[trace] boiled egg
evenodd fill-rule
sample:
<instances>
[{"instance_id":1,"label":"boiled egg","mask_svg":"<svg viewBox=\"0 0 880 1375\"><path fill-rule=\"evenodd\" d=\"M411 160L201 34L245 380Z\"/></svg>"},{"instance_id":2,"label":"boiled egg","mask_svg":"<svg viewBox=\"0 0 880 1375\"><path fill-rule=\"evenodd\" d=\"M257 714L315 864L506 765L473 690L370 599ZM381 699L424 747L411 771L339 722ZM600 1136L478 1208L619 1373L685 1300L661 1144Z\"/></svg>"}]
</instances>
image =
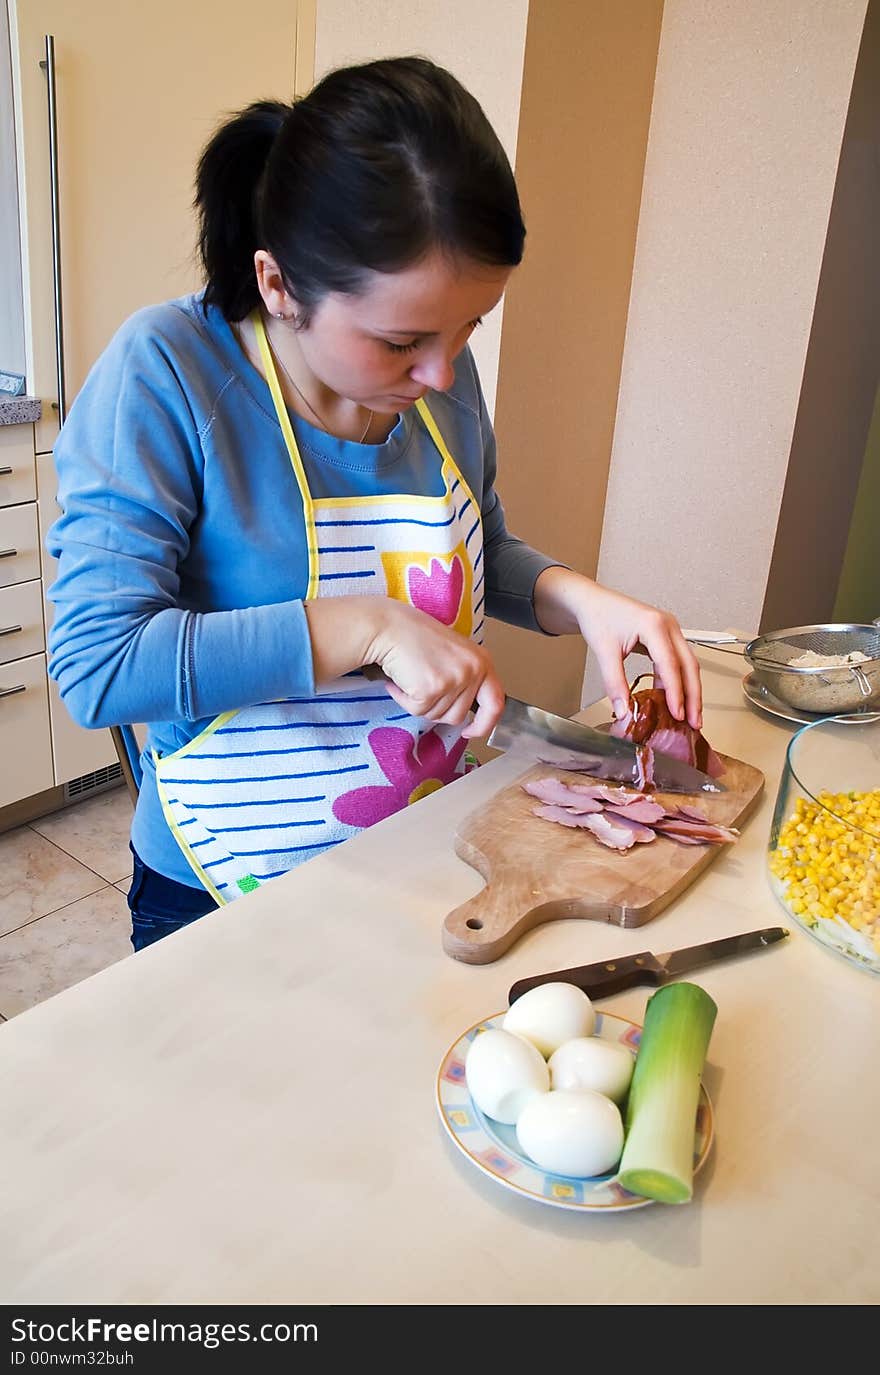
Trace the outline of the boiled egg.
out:
<instances>
[{"instance_id":1,"label":"boiled egg","mask_svg":"<svg viewBox=\"0 0 880 1375\"><path fill-rule=\"evenodd\" d=\"M547 982L530 990L517 999L509 1009L502 1022L503 1029L524 1038L535 1046L546 1059L566 1041L592 1035L595 1023L595 1014L589 997L575 985L563 982Z\"/></svg>"},{"instance_id":2,"label":"boiled egg","mask_svg":"<svg viewBox=\"0 0 880 1375\"><path fill-rule=\"evenodd\" d=\"M624 1131L620 1110L609 1098L590 1090L552 1090L546 1094L535 1097L525 1105L516 1124L516 1136L523 1151L542 1169L551 1173L584 1178L605 1174L616 1168L623 1149Z\"/></svg>"},{"instance_id":3,"label":"boiled egg","mask_svg":"<svg viewBox=\"0 0 880 1375\"><path fill-rule=\"evenodd\" d=\"M562 1044L554 1051L549 1060L551 1087L556 1090L593 1090L620 1104L627 1094L633 1073L634 1057L625 1046L593 1036L575 1038Z\"/></svg>"},{"instance_id":4,"label":"boiled egg","mask_svg":"<svg viewBox=\"0 0 880 1375\"><path fill-rule=\"evenodd\" d=\"M529 1042L500 1028L491 1028L478 1034L470 1045L465 1062L465 1079L472 1099L485 1115L501 1123L514 1124L526 1106L533 1098L547 1094L549 1090L549 1070L540 1052Z\"/></svg>"}]
</instances>

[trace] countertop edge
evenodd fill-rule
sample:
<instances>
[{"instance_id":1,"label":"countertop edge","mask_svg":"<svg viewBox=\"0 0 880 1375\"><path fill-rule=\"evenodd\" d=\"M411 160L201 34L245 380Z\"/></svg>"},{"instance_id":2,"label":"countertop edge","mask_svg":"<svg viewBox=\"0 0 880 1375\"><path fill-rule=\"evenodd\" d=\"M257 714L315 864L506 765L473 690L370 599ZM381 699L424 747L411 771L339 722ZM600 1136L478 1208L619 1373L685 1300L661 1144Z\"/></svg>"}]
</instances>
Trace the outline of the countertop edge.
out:
<instances>
[{"instance_id":1,"label":"countertop edge","mask_svg":"<svg viewBox=\"0 0 880 1375\"><path fill-rule=\"evenodd\" d=\"M29 423L33 423L41 419L42 411L42 404L41 399L22 395L24 396L0 396L0 425L9 425Z\"/></svg>"}]
</instances>

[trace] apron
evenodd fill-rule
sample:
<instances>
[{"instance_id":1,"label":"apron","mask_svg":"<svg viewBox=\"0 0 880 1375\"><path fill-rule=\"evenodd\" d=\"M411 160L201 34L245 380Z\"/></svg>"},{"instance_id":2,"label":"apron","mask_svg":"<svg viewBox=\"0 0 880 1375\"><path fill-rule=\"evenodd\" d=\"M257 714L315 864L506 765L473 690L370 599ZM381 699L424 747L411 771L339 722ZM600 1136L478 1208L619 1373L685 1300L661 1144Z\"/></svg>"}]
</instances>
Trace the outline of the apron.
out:
<instances>
[{"instance_id":1,"label":"apron","mask_svg":"<svg viewBox=\"0 0 880 1375\"><path fill-rule=\"evenodd\" d=\"M165 818L194 873L219 905L224 905L446 784L467 770L461 727L435 724L406 714L381 685L358 671L343 676L311 697L295 697L222 713L181 749L155 760L158 791ZM302 500L309 560L307 598L376 593L411 603L463 635L482 641L483 550L480 508L442 438L423 398L414 407L436 447L444 491L437 498L411 493L314 499L311 493L260 318L254 320L265 372Z\"/></svg>"}]
</instances>

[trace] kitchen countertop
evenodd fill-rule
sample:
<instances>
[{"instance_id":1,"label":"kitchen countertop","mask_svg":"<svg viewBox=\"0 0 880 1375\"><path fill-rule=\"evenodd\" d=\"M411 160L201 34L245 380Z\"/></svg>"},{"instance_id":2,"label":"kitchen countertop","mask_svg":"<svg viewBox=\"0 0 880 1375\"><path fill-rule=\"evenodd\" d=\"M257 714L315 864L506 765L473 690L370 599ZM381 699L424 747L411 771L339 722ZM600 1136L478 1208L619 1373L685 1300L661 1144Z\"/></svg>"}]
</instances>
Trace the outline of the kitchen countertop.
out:
<instances>
[{"instance_id":1,"label":"kitchen countertop","mask_svg":"<svg viewBox=\"0 0 880 1375\"><path fill-rule=\"evenodd\" d=\"M693 975L719 1007L704 1078L716 1111L716 1142L689 1204L602 1215L562 1211L512 1194L474 1168L446 1137L433 1104L436 1069L447 1048L474 1022L504 1008L509 984L531 973L652 949L657 952L788 920L769 892L764 857L777 782L792 727L744 704L739 664L705 650L706 735L716 748L760 767L768 779L762 806L695 884L649 925L633 931L581 920L538 926L497 963L479 967L456 963L443 954L439 932L446 912L479 891L480 877L452 853L456 822L523 771L521 763L503 757L224 910L24 1013L0 1028L5 1188L0 1196L0 1287L8 1303L229 1303L856 1304L876 1302L880 1191L874 1146L879 1132L880 980L827 952L795 925L790 940L766 952L708 967ZM602 1002L601 1008L641 1022L650 989L639 987ZM583 717L607 720L607 702Z\"/></svg>"},{"instance_id":2,"label":"kitchen countertop","mask_svg":"<svg viewBox=\"0 0 880 1375\"><path fill-rule=\"evenodd\" d=\"M6 425L26 423L34 423L41 419L42 403L40 399L24 395L16 396L11 396L7 394L0 394L0 425Z\"/></svg>"}]
</instances>

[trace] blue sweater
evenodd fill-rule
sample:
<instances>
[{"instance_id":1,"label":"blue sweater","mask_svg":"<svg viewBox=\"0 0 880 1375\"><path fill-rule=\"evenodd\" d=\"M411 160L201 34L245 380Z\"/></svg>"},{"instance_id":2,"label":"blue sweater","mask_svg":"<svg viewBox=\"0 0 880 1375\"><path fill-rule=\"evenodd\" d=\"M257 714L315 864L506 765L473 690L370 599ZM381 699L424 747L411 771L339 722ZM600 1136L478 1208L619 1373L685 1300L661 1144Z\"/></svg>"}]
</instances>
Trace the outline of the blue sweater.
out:
<instances>
[{"instance_id":1,"label":"blue sweater","mask_svg":"<svg viewBox=\"0 0 880 1375\"><path fill-rule=\"evenodd\" d=\"M161 756L187 743L219 712L315 690L311 649L303 603L308 577L302 502L266 382L246 358L224 316L196 295L139 311L123 325L95 365L70 412L55 448L62 515L49 531L46 545L60 567L49 594L56 611L49 637L50 671L74 720L91 729L136 721L150 723L144 777L132 831L133 844L147 866L190 886L195 878L166 825L157 796L151 749ZM425 399L472 492L482 495L487 615L537 630L532 599L536 577L553 562L509 534L495 489L495 443L472 356L468 349L458 357L453 387ZM368 445L335 439L296 416L292 424L314 497L410 492L442 493L438 452L415 411L403 413L384 444Z\"/></svg>"}]
</instances>

